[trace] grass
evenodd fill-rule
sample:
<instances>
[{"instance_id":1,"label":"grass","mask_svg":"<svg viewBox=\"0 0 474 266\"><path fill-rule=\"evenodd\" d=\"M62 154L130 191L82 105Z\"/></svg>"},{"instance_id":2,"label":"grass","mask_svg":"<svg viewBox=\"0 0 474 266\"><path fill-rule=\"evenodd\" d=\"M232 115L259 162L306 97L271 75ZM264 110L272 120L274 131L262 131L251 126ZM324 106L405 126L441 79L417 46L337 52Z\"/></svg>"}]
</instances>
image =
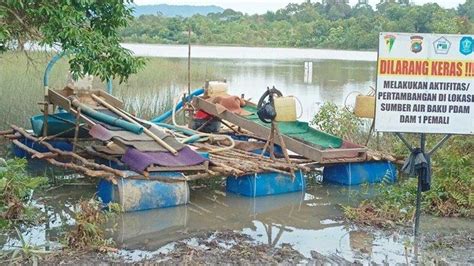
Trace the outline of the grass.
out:
<instances>
[{"instance_id":1,"label":"grass","mask_svg":"<svg viewBox=\"0 0 474 266\"><path fill-rule=\"evenodd\" d=\"M29 59L23 52L9 52L0 55L0 114L0 128L4 129L13 123L25 127L29 127L29 119L32 115L40 113L40 107L37 103L43 101L43 90L42 81L44 70L52 55L51 53L41 52L35 52L29 53ZM174 97L178 97L181 91L187 90L187 65L186 60L180 59L148 58L145 69L132 77L125 83L119 84L115 81L113 82L114 88L113 94L124 102L127 109L146 119L150 118L170 108ZM55 66L50 75L50 87L60 89L66 85L68 78L68 65L66 59L62 59ZM206 79L215 79L213 67L207 67L193 68L191 76L191 85L193 89L202 86ZM100 88L105 88L105 83L96 80L93 87Z\"/></svg>"}]
</instances>

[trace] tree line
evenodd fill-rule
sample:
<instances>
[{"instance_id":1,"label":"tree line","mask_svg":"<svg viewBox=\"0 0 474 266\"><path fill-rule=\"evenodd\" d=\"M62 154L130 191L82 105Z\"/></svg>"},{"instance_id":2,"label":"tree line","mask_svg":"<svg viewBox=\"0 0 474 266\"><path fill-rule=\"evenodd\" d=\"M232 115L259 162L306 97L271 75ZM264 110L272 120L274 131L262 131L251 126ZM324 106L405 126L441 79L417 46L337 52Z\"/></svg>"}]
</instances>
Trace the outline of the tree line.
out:
<instances>
[{"instance_id":1,"label":"tree line","mask_svg":"<svg viewBox=\"0 0 474 266\"><path fill-rule=\"evenodd\" d=\"M188 18L178 17L166 17L160 14L152 15L143 15L130 22L128 26L122 29L120 33L125 42L159 43L166 44L184 44L188 42L188 28L192 29L191 40L193 44L200 44L287 47L327 48L342 49L368 50L377 48L378 33L383 31L429 33L462 34L472 34L474 30L473 22L474 12L474 0L468 0L454 9L445 9L434 3L419 5L413 5L404 0L383 0L374 8L363 1L352 7L343 1L339 0L326 0L322 3L307 1L300 4L290 4L279 10L261 15L250 15L228 9L220 13L211 13L206 16L196 15Z\"/></svg>"}]
</instances>

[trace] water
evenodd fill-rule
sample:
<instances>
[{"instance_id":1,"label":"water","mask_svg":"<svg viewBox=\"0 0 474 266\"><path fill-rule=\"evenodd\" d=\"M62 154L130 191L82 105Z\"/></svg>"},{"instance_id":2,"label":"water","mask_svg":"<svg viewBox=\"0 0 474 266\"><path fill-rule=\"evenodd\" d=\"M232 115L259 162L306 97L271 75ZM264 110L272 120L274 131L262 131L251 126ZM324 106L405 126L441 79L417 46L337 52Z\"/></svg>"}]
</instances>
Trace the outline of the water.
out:
<instances>
[{"instance_id":1,"label":"water","mask_svg":"<svg viewBox=\"0 0 474 266\"><path fill-rule=\"evenodd\" d=\"M377 61L377 52L373 51L360 51L320 49L281 48L251 47L215 46L197 46L193 45L191 49L192 58L234 59L240 59L244 60L253 59L293 60L297 59L302 60L339 60L362 61ZM136 44L126 43L121 45L132 51L138 56L157 57L184 58L188 57L188 45L170 45L148 44Z\"/></svg>"},{"instance_id":2,"label":"water","mask_svg":"<svg viewBox=\"0 0 474 266\"><path fill-rule=\"evenodd\" d=\"M266 89L274 86L287 96L296 96L300 103L298 111L301 120L310 121L323 102L331 102L341 105L353 105L356 94L365 94L371 91L370 86L375 87L377 52L346 51L315 49L280 48L223 47L192 46L192 71L198 69L212 69L214 78L227 80L230 88L230 94L238 95L245 94L245 97L257 101ZM169 58L183 65L187 65L187 46L173 45L123 44L126 48L131 49L136 55ZM305 75L304 62L313 62L312 72ZM186 92L187 83L184 79L182 82L177 82L177 87L182 87L181 92ZM203 81L192 81L193 87L203 87ZM179 89L174 88L174 94L178 93ZM153 97L152 91L148 97Z\"/></svg>"},{"instance_id":3,"label":"water","mask_svg":"<svg viewBox=\"0 0 474 266\"><path fill-rule=\"evenodd\" d=\"M410 261L414 258L412 243L413 239L410 233L393 232L389 233L375 230L365 230L341 221L341 212L339 204L348 205L353 201L352 196L358 190L345 188L339 186L314 184L307 191L274 196L255 198L242 197L225 192L224 187L210 188L193 187L191 191L191 202L186 206L119 214L107 223L107 230L119 248L119 254L112 255L126 261L132 262L172 251L176 241L183 240L190 245L197 245L193 237L201 233L228 230L248 234L257 242L278 247L284 244L290 244L307 258L311 258L311 252L316 251L325 256L336 255L350 261L358 260L366 264L373 262L395 264ZM23 229L23 237L28 243L50 250L61 247L60 241L64 236L64 232L74 224L75 203L81 198L86 199L94 195L94 186L84 184L80 186L69 185L60 187L39 198L36 203L49 218L47 222ZM429 235L441 232L455 235L464 232L472 232L473 226L470 220L450 218L446 219L424 216L422 225L423 235ZM451 256L453 261L464 260L472 247L468 247L466 251L446 250L435 255ZM15 235L0 238L4 250L9 250L22 245ZM225 243L231 245L236 243Z\"/></svg>"}]
</instances>

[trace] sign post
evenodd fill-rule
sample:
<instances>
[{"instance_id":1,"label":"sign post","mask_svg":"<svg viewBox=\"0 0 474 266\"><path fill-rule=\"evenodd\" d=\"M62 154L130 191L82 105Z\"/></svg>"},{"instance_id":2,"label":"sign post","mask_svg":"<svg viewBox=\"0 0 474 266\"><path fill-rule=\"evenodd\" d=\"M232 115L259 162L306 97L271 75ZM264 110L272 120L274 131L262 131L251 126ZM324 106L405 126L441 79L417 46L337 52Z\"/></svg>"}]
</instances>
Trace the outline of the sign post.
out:
<instances>
[{"instance_id":1,"label":"sign post","mask_svg":"<svg viewBox=\"0 0 474 266\"><path fill-rule=\"evenodd\" d=\"M421 193L430 189L431 176L431 155L454 134L474 134L474 35L466 35L393 33L380 33L379 39L377 77L375 123L375 132L394 132L409 149L411 153L409 160L404 165L405 172L418 175L418 184L414 230L415 238L418 234L421 198ZM430 152L426 151L426 133L441 134L447 134ZM420 133L420 145L416 148L412 147L402 133Z\"/></svg>"}]
</instances>

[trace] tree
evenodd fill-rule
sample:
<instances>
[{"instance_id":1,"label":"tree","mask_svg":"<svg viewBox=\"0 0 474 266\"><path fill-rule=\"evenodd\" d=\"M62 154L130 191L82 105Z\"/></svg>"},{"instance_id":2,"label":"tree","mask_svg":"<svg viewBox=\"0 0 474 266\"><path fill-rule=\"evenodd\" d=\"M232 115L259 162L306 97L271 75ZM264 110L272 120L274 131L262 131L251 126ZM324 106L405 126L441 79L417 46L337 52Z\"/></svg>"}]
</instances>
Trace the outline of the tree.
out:
<instances>
[{"instance_id":1,"label":"tree","mask_svg":"<svg viewBox=\"0 0 474 266\"><path fill-rule=\"evenodd\" d=\"M132 18L131 10L128 6L132 0L109 0L105 1L87 0L1 0L0 5L0 52L12 49L22 49L26 43L36 43L47 46L54 46L59 45L61 49L68 52L72 55L69 60L70 69L75 77L81 76L87 73L98 76L103 80L110 78L120 78L120 83L144 66L144 59L134 57L130 51L120 46L120 39L118 33L118 29L126 26L128 21Z\"/></svg>"},{"instance_id":2,"label":"tree","mask_svg":"<svg viewBox=\"0 0 474 266\"><path fill-rule=\"evenodd\" d=\"M461 16L467 17L470 21L474 20L474 0L466 0L466 2L465 3L458 6L458 14Z\"/></svg>"}]
</instances>

